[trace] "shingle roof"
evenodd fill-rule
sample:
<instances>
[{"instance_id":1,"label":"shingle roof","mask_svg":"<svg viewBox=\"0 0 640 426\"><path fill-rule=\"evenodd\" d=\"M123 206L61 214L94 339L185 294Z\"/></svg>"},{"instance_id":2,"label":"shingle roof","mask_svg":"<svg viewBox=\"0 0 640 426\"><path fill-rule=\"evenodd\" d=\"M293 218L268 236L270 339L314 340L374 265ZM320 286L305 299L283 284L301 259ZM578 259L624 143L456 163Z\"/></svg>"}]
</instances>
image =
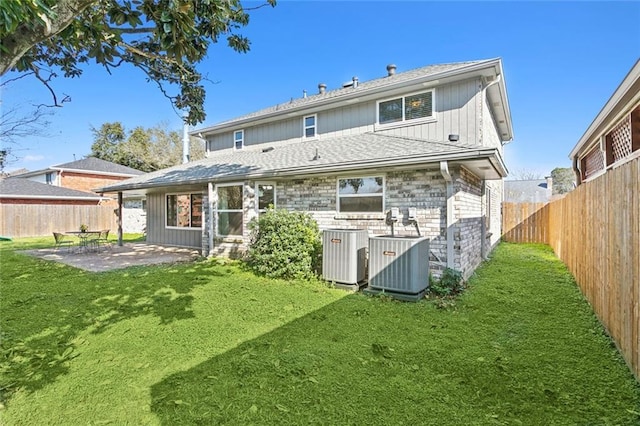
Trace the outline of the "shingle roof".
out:
<instances>
[{"instance_id":1,"label":"shingle roof","mask_svg":"<svg viewBox=\"0 0 640 426\"><path fill-rule=\"evenodd\" d=\"M19 177L11 177L0 180L0 197L5 198L35 197L44 198L65 198L74 199L83 198L96 200L102 198L96 194L70 189L53 185L46 184Z\"/></svg>"},{"instance_id":2,"label":"shingle roof","mask_svg":"<svg viewBox=\"0 0 640 426\"><path fill-rule=\"evenodd\" d=\"M511 202L522 203L531 202L546 202L550 201L551 195L551 188L548 189L547 180L543 179L537 179L533 180L518 180L504 181L504 202Z\"/></svg>"},{"instance_id":3,"label":"shingle roof","mask_svg":"<svg viewBox=\"0 0 640 426\"><path fill-rule=\"evenodd\" d=\"M144 172L125 166L118 164L93 157L88 157L83 159L71 162L56 165L51 167L57 169L68 169L92 171L107 173L137 175L143 174Z\"/></svg>"},{"instance_id":4,"label":"shingle roof","mask_svg":"<svg viewBox=\"0 0 640 426\"><path fill-rule=\"evenodd\" d=\"M495 59L483 60L462 62L445 64L431 65L363 82L359 82L357 90L359 92L398 84L418 78L438 75L438 74L450 72L470 66L494 60ZM306 97L293 99L291 101L279 104L228 120L221 122L209 127L194 132L205 132L214 128L226 126L233 123L268 115L273 113L285 111L300 107L311 106L322 101L352 94L355 92L353 87L342 88L328 91L323 94L317 94Z\"/></svg>"},{"instance_id":5,"label":"shingle roof","mask_svg":"<svg viewBox=\"0 0 640 426\"><path fill-rule=\"evenodd\" d=\"M212 180L221 181L249 177L266 177L289 176L296 174L351 170L388 165L393 162L412 164L419 162L432 162L446 154L469 158L477 156L482 147L446 142L419 140L372 133L284 144L262 144L253 149L249 148L239 151L225 150L205 159L172 167L129 179L101 189L104 192L206 182Z\"/></svg>"}]
</instances>

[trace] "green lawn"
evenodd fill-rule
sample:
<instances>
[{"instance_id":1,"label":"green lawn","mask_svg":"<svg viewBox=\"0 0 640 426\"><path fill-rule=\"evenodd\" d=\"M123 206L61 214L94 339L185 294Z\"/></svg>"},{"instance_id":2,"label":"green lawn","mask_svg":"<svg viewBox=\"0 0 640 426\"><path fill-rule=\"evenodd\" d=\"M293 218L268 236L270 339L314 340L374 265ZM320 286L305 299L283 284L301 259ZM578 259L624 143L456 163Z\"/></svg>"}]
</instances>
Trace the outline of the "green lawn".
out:
<instances>
[{"instance_id":1,"label":"green lawn","mask_svg":"<svg viewBox=\"0 0 640 426\"><path fill-rule=\"evenodd\" d=\"M0 421L1 425L150 424L210 424L507 425L635 425L640 424L640 388L591 312L565 268L545 246L501 244L489 262L479 269L466 294L451 306L432 302L404 303L328 289L317 283L292 283L258 278L230 263L210 261L173 266L137 267L118 272L92 273L18 254L14 249L41 246L41 240L0 243L1 280L1 330L0 387L3 393Z\"/></svg>"}]
</instances>

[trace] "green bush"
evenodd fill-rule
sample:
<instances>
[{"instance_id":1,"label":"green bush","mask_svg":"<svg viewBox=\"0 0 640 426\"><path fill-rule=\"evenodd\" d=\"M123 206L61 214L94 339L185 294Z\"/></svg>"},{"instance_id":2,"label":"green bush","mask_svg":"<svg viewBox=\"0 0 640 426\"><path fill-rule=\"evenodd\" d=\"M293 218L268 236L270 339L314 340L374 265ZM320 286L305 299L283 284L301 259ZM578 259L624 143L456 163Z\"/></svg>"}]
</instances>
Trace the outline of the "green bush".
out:
<instances>
[{"instance_id":1,"label":"green bush","mask_svg":"<svg viewBox=\"0 0 640 426\"><path fill-rule=\"evenodd\" d=\"M460 293L464 290L464 284L462 274L461 272L447 267L443 272L439 280L434 279L430 276L430 293L440 297L454 296Z\"/></svg>"},{"instance_id":2,"label":"green bush","mask_svg":"<svg viewBox=\"0 0 640 426\"><path fill-rule=\"evenodd\" d=\"M255 273L272 278L293 279L307 279L315 276L319 265L319 257L321 250L320 234L317 222L308 213L269 209L248 224L251 231L251 240L247 260L250 267Z\"/></svg>"}]
</instances>

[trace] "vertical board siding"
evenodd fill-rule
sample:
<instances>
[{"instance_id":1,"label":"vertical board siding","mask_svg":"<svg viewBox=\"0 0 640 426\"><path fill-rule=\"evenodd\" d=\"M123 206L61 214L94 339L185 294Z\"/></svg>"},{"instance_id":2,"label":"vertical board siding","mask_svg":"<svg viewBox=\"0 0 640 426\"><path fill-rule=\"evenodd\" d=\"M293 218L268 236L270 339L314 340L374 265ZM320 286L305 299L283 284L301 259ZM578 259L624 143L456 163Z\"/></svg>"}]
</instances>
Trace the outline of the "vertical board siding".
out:
<instances>
[{"instance_id":1,"label":"vertical board siding","mask_svg":"<svg viewBox=\"0 0 640 426\"><path fill-rule=\"evenodd\" d=\"M482 110L482 98L479 79L471 79L460 82L436 87L434 108L436 121L405 125L393 128L376 130L381 133L396 136L438 141L447 141L449 134L458 134L462 143L476 144L480 139L480 118ZM327 138L374 132L377 118L377 100L371 100L318 112L317 130L320 138ZM302 122L305 112L296 116L276 121L244 128L245 146L277 142L301 140L303 129ZM208 144L210 151L233 148L233 132L229 131L209 137ZM379 99L388 99L387 95Z\"/></svg>"},{"instance_id":2,"label":"vertical board siding","mask_svg":"<svg viewBox=\"0 0 640 426\"><path fill-rule=\"evenodd\" d=\"M543 206L503 203L503 237L506 241L521 242L539 242L549 244L575 277L577 283L596 314L611 336L636 377L640 377L640 159L637 158L594 179L581 185L562 199Z\"/></svg>"},{"instance_id":3,"label":"vertical board siding","mask_svg":"<svg viewBox=\"0 0 640 426\"><path fill-rule=\"evenodd\" d=\"M85 224L92 230L98 230L109 229L115 233L117 229L117 219L113 206L83 205L5 204L0 204L0 235L13 238L29 237L50 235L54 232L60 232L77 231L81 224Z\"/></svg>"},{"instance_id":4,"label":"vertical board siding","mask_svg":"<svg viewBox=\"0 0 640 426\"><path fill-rule=\"evenodd\" d=\"M154 244L162 244L167 245L189 247L201 249L202 245L202 229L198 228L188 229L168 229L165 225L165 194L160 193L156 194L147 194L147 233L146 242ZM197 191L189 191L194 194Z\"/></svg>"}]
</instances>

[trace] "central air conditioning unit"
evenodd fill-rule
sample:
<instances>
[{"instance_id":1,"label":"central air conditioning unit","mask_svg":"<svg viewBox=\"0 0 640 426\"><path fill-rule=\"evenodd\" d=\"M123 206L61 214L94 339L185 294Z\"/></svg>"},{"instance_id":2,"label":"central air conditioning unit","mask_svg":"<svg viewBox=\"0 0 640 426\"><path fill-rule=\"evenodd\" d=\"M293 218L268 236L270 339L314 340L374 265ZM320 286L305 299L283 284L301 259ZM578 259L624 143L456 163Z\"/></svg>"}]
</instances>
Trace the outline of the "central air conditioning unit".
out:
<instances>
[{"instance_id":1,"label":"central air conditioning unit","mask_svg":"<svg viewBox=\"0 0 640 426\"><path fill-rule=\"evenodd\" d=\"M323 254L322 271L323 279L336 283L336 287L352 290L359 290L359 284L366 279L366 265L368 242L368 234L367 230L357 229L330 229L323 231Z\"/></svg>"},{"instance_id":2,"label":"central air conditioning unit","mask_svg":"<svg viewBox=\"0 0 640 426\"><path fill-rule=\"evenodd\" d=\"M369 239L369 287L365 292L372 294L384 293L401 300L416 301L424 297L429 285L429 239L425 237L411 236L388 236L374 236Z\"/></svg>"}]
</instances>

